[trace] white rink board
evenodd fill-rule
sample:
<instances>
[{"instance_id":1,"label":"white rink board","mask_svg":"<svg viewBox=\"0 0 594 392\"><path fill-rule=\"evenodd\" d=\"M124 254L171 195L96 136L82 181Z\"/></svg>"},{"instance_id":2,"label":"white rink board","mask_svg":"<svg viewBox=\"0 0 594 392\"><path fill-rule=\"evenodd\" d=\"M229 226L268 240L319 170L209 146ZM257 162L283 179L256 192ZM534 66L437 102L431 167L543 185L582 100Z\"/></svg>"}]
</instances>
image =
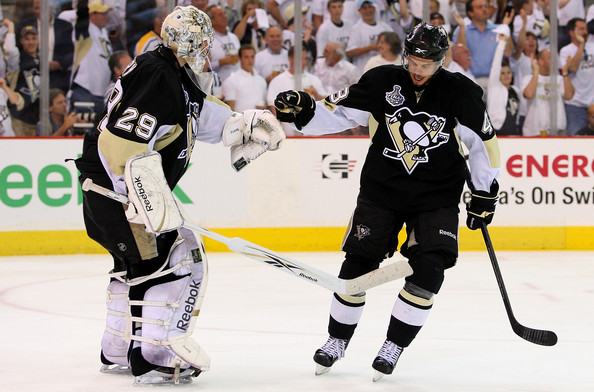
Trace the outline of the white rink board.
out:
<instances>
[{"instance_id":1,"label":"white rink board","mask_svg":"<svg viewBox=\"0 0 594 392\"><path fill-rule=\"evenodd\" d=\"M345 227L354 206L359 184L359 176L369 145L368 138L289 138L280 151L265 154L238 174L231 169L228 149L220 145L197 144L192 159L193 163L179 185L180 189L191 201L183 205L193 219L204 226L220 228L263 227ZM594 211L594 138L501 138L500 142L502 174L500 180L502 196L494 222L494 226L592 226ZM77 172L73 162L63 162L67 158L76 158L82 147L82 138L48 139L9 139L0 139L0 231L57 230L83 230L81 193L77 180Z\"/></svg>"}]
</instances>

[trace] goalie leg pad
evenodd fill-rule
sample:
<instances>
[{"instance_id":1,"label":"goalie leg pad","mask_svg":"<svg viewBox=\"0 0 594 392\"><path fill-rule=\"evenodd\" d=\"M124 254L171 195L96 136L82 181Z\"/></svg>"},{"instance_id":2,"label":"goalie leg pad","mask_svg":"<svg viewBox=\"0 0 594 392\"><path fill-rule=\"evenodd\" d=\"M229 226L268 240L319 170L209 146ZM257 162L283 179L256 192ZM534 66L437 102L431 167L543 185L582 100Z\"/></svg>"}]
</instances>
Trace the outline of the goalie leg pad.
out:
<instances>
[{"instance_id":1,"label":"goalie leg pad","mask_svg":"<svg viewBox=\"0 0 594 392\"><path fill-rule=\"evenodd\" d=\"M178 240L172 248L168 260L168 267L173 269L171 273L157 279L149 280L131 290L130 295L130 305L137 308L132 310L133 332L133 350L140 349L141 359L137 360L133 352L131 358L132 371L137 377L150 372L152 378L155 372L165 368L178 374L187 369L195 369L199 372L208 370L210 365L210 357L190 338L204 297L207 279L207 263L202 242L189 230L180 228ZM153 368L147 367L147 362Z\"/></svg>"},{"instance_id":2,"label":"goalie leg pad","mask_svg":"<svg viewBox=\"0 0 594 392\"><path fill-rule=\"evenodd\" d=\"M126 214L130 221L136 223L144 223L147 232L154 233L161 233L175 230L183 225L184 219L164 175L161 158L158 152L153 151L147 153L134 156L127 160L125 168L124 179L128 189L128 197L131 203ZM134 217L135 212L141 221Z\"/></svg>"},{"instance_id":3,"label":"goalie leg pad","mask_svg":"<svg viewBox=\"0 0 594 392\"><path fill-rule=\"evenodd\" d=\"M130 342L131 328L129 300L128 296L129 290L129 286L122 282L114 280L109 283L107 290L107 314L105 331L101 342L102 358L103 365L100 372L109 373L129 373L129 363L127 357Z\"/></svg>"}]
</instances>

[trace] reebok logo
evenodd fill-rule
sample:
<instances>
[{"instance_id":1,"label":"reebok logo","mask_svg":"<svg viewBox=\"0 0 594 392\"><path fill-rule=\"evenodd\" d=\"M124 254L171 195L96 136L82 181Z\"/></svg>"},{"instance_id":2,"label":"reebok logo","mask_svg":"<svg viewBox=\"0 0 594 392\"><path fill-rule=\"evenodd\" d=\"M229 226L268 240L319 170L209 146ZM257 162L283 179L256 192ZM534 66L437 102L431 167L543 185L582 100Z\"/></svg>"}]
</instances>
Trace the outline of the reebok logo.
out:
<instances>
[{"instance_id":1,"label":"reebok logo","mask_svg":"<svg viewBox=\"0 0 594 392\"><path fill-rule=\"evenodd\" d=\"M440 235L444 235L453 238L455 240L457 240L457 238L456 234L453 233L445 230L440 229L439 232Z\"/></svg>"},{"instance_id":2,"label":"reebok logo","mask_svg":"<svg viewBox=\"0 0 594 392\"><path fill-rule=\"evenodd\" d=\"M319 281L315 278L305 274L302 271L299 275L299 276L312 281L315 282Z\"/></svg>"},{"instance_id":3,"label":"reebok logo","mask_svg":"<svg viewBox=\"0 0 594 392\"><path fill-rule=\"evenodd\" d=\"M153 211L150 200L149 200L147 195L143 187L140 177L135 177L134 182L135 185L137 189L137 193L139 198L143 200L145 210L148 211Z\"/></svg>"},{"instance_id":4,"label":"reebok logo","mask_svg":"<svg viewBox=\"0 0 594 392\"><path fill-rule=\"evenodd\" d=\"M189 295L182 304L184 312L182 313L181 318L176 325L177 329L181 330L185 332L188 329L190 320L191 320L194 310L201 283L201 281L196 282L195 279L191 281Z\"/></svg>"}]
</instances>

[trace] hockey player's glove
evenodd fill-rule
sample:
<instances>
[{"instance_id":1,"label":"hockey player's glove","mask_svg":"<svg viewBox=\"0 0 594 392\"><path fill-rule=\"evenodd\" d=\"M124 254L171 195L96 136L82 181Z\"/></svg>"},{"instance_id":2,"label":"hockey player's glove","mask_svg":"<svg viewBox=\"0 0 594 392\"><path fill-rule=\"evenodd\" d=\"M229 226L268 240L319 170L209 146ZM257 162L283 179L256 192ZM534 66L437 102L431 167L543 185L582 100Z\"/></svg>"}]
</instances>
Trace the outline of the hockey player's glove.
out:
<instances>
[{"instance_id":1,"label":"hockey player's glove","mask_svg":"<svg viewBox=\"0 0 594 392\"><path fill-rule=\"evenodd\" d=\"M277 119L283 122L293 122L299 131L305 126L306 126L313 117L315 113L315 102L307 92L292 90L288 90L278 94L274 102Z\"/></svg>"},{"instance_id":2,"label":"hockey player's glove","mask_svg":"<svg viewBox=\"0 0 594 392\"><path fill-rule=\"evenodd\" d=\"M482 191L473 191L470 202L466 205L467 213L467 217L466 224L469 229L474 230L480 228L483 221L487 226L491 223L498 199L498 194L499 186L496 180L494 180L491 186L490 192Z\"/></svg>"}]
</instances>

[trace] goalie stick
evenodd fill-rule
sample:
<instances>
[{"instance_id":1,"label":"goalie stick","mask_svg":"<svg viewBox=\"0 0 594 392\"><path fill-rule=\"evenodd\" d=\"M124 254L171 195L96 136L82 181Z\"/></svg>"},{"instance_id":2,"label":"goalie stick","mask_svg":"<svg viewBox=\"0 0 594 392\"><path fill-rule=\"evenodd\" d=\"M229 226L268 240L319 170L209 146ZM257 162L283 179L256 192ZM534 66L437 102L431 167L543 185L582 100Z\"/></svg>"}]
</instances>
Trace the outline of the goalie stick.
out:
<instances>
[{"instance_id":1,"label":"goalie stick","mask_svg":"<svg viewBox=\"0 0 594 392\"><path fill-rule=\"evenodd\" d=\"M556 344L558 340L557 335L552 331L535 329L524 326L518 322L514 315L496 256L487 227L486 223L481 221L481 230L487 250L503 301L512 329L518 336L525 340L535 344L546 346L552 346ZM467 167L467 183L472 192L475 190L470 178L470 173Z\"/></svg>"},{"instance_id":2,"label":"goalie stick","mask_svg":"<svg viewBox=\"0 0 594 392\"><path fill-rule=\"evenodd\" d=\"M363 275L353 279L342 279L293 259L238 237L230 238L189 222L185 221L183 227L194 230L200 234L224 244L232 251L274 267L303 280L310 282L340 294L352 295L360 293L382 284L411 275L413 271L407 261L403 260L394 262ZM128 197L93 183L92 179L87 178L82 185L82 191L92 191L124 204L129 204Z\"/></svg>"}]
</instances>

